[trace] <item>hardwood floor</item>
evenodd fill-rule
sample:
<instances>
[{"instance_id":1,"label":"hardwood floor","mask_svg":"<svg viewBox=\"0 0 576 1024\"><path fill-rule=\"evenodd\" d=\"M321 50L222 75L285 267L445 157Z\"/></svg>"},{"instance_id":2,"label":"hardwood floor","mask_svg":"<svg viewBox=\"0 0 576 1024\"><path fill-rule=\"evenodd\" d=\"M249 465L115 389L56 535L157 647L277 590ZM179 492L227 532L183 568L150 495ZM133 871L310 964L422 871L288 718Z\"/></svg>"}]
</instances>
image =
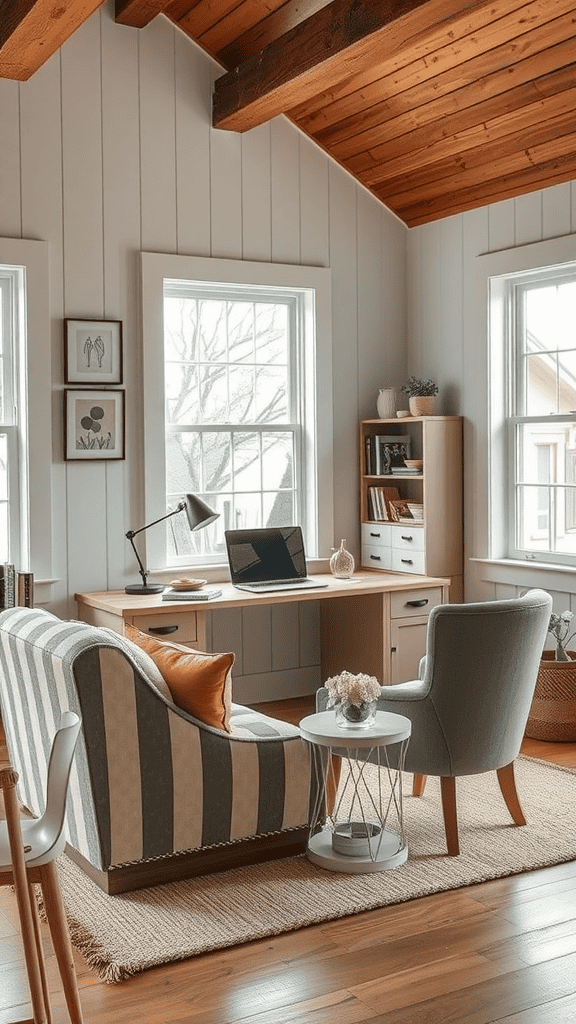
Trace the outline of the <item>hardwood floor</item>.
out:
<instances>
[{"instance_id":1,"label":"hardwood floor","mask_svg":"<svg viewBox=\"0 0 576 1024\"><path fill-rule=\"evenodd\" d=\"M79 955L75 958L86 1024L182 1024L358 1024L567 1024L576 1020L576 862L572 862L349 917L151 970L119 985L106 985L90 972ZM8 1024L29 1017L28 991L19 938L13 895L4 888L0 892L0 1024ZM524 741L523 753L576 769L576 744ZM296 723L313 709L311 697L258 706L264 711ZM49 939L45 936L49 980L56 1024L68 1022Z\"/></svg>"}]
</instances>

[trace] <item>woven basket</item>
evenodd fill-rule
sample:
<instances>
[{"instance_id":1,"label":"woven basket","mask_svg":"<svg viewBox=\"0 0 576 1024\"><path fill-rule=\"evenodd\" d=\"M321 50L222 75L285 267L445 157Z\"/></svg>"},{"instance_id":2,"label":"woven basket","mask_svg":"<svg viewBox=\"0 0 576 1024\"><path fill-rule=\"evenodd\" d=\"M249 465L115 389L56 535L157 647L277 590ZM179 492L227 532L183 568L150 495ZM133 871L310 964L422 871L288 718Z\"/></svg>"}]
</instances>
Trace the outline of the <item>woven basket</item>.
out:
<instances>
[{"instance_id":1,"label":"woven basket","mask_svg":"<svg viewBox=\"0 0 576 1024\"><path fill-rule=\"evenodd\" d=\"M568 655L575 660L564 662L555 660L555 651L544 651L540 664L534 696L525 732L526 736L535 739L554 741L576 741L576 651L567 651Z\"/></svg>"}]
</instances>

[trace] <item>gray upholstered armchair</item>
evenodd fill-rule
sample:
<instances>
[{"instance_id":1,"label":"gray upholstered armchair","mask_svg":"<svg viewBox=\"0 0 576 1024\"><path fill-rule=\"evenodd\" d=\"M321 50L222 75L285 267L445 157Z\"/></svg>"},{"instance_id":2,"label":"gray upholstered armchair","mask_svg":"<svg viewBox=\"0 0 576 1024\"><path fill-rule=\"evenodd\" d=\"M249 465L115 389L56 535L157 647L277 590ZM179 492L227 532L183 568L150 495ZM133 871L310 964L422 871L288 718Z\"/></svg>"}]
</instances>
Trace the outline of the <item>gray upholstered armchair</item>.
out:
<instances>
[{"instance_id":1,"label":"gray upholstered armchair","mask_svg":"<svg viewBox=\"0 0 576 1024\"><path fill-rule=\"evenodd\" d=\"M507 806L517 826L526 823L516 790L513 763L519 752L530 708L552 608L551 596L540 590L532 590L521 598L501 601L437 606L430 612L426 655L420 663L420 679L382 688L377 709L406 715L412 722L412 732L405 763L406 770L414 774L414 796L422 796L427 775L439 776L448 851L451 856L459 853L456 801L456 777L495 770ZM317 709L324 710L328 692L323 688L317 693Z\"/></svg>"}]
</instances>

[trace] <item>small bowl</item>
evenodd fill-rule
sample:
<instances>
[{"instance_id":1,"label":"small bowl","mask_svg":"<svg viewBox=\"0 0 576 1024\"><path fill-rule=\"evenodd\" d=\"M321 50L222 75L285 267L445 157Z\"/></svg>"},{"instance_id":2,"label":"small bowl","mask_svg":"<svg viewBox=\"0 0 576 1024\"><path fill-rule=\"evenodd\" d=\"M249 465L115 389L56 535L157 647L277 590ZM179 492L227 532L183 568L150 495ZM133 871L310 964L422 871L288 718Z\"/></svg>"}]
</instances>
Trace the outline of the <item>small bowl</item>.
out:
<instances>
[{"instance_id":1,"label":"small bowl","mask_svg":"<svg viewBox=\"0 0 576 1024\"><path fill-rule=\"evenodd\" d=\"M397 410L396 415L399 418L404 418L412 416L409 410Z\"/></svg>"},{"instance_id":2,"label":"small bowl","mask_svg":"<svg viewBox=\"0 0 576 1024\"><path fill-rule=\"evenodd\" d=\"M200 590L207 582L207 580L194 578L182 578L171 581L169 585L175 590Z\"/></svg>"},{"instance_id":3,"label":"small bowl","mask_svg":"<svg viewBox=\"0 0 576 1024\"><path fill-rule=\"evenodd\" d=\"M404 459L405 465L410 468L416 470L423 470L423 460L419 459Z\"/></svg>"}]
</instances>

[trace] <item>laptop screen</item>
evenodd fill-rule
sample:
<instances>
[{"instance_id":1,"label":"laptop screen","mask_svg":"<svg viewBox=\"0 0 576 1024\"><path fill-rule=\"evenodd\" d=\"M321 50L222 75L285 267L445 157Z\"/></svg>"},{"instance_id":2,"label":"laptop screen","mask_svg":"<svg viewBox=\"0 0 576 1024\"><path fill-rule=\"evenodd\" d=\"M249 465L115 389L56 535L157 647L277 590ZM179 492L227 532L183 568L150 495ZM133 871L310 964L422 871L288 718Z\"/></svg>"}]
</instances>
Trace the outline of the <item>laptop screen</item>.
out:
<instances>
[{"instance_id":1,"label":"laptop screen","mask_svg":"<svg viewBox=\"0 0 576 1024\"><path fill-rule=\"evenodd\" d=\"M290 527L237 530L225 531L232 584L262 582L283 579L298 579L306 576L306 563L302 533L299 525Z\"/></svg>"}]
</instances>

